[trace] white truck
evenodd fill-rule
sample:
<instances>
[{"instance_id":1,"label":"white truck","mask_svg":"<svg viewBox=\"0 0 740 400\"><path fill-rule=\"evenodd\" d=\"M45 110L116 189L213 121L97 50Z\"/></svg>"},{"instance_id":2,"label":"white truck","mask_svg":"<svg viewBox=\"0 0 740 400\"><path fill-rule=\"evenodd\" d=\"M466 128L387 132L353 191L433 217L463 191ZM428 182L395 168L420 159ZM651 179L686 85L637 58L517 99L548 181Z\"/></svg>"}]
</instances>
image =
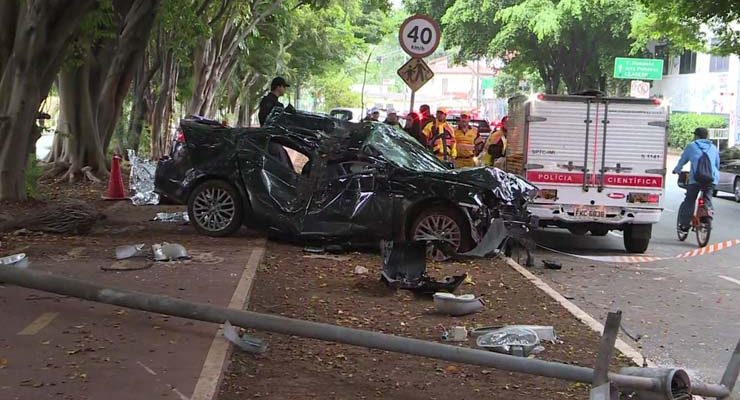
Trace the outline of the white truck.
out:
<instances>
[{"instance_id":1,"label":"white truck","mask_svg":"<svg viewBox=\"0 0 740 400\"><path fill-rule=\"evenodd\" d=\"M522 175L540 188L540 193L529 209L540 221L540 226L568 228L572 234L602 236L612 230L623 231L625 249L630 253L644 253L648 247L653 224L659 223L662 211L666 168L668 110L659 99L647 99L604 97L595 93L580 95L553 95L539 94L513 97L509 100L508 139L505 168L509 171Z\"/></svg>"}]
</instances>

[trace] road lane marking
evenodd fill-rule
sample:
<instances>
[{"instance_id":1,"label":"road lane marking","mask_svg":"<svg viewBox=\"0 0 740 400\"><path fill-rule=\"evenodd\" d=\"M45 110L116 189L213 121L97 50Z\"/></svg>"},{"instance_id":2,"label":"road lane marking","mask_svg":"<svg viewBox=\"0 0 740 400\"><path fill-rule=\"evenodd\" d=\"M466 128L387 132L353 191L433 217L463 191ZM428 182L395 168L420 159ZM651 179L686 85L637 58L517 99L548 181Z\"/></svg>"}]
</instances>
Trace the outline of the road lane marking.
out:
<instances>
[{"instance_id":1,"label":"road lane marking","mask_svg":"<svg viewBox=\"0 0 740 400\"><path fill-rule=\"evenodd\" d=\"M740 245L740 239L734 239L714 244L673 256L667 257L630 255L626 256L595 256L581 255L564 252L541 245L536 246L551 252L568 256L595 261L615 263L643 263L667 260L693 257L706 255L714 253L718 251L727 249L736 245Z\"/></svg>"},{"instance_id":2,"label":"road lane marking","mask_svg":"<svg viewBox=\"0 0 740 400\"><path fill-rule=\"evenodd\" d=\"M44 313L32 322L21 331L16 334L18 335L34 335L41 331L53 321L60 313Z\"/></svg>"},{"instance_id":3,"label":"road lane marking","mask_svg":"<svg viewBox=\"0 0 740 400\"><path fill-rule=\"evenodd\" d=\"M154 371L150 368L141 362L137 360L137 364L141 366L145 371L154 376L156 376L157 375L155 371Z\"/></svg>"},{"instance_id":4,"label":"road lane marking","mask_svg":"<svg viewBox=\"0 0 740 400\"><path fill-rule=\"evenodd\" d=\"M736 284L740 285L740 280L739 280L729 277L721 275L719 275L719 277L730 282L736 283Z\"/></svg>"},{"instance_id":5,"label":"road lane marking","mask_svg":"<svg viewBox=\"0 0 740 400\"><path fill-rule=\"evenodd\" d=\"M201 372L190 400L210 400L214 398L219 385L221 376L230 348L231 344L223 335L223 327L220 326L214 337L202 368ZM252 251L228 307L232 309L243 310L247 305L256 273L256 271L265 253L265 239L261 239L255 244L255 248Z\"/></svg>"}]
</instances>

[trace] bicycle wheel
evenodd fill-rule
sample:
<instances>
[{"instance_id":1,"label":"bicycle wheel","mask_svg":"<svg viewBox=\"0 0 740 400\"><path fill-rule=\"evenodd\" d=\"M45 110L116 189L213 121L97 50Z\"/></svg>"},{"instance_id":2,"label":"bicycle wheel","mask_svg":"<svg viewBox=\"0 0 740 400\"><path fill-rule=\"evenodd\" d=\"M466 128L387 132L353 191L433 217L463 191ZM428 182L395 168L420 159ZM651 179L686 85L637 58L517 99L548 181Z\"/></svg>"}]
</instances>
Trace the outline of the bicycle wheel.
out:
<instances>
[{"instance_id":1,"label":"bicycle wheel","mask_svg":"<svg viewBox=\"0 0 740 400\"><path fill-rule=\"evenodd\" d=\"M676 230L679 241L685 241L688 236L688 232L686 231L682 231L680 225L680 224L677 219Z\"/></svg>"},{"instance_id":2,"label":"bicycle wheel","mask_svg":"<svg viewBox=\"0 0 740 400\"><path fill-rule=\"evenodd\" d=\"M697 242L699 247L703 247L707 246L710 238L711 232L711 221L703 221L699 223L696 229L696 234Z\"/></svg>"}]
</instances>

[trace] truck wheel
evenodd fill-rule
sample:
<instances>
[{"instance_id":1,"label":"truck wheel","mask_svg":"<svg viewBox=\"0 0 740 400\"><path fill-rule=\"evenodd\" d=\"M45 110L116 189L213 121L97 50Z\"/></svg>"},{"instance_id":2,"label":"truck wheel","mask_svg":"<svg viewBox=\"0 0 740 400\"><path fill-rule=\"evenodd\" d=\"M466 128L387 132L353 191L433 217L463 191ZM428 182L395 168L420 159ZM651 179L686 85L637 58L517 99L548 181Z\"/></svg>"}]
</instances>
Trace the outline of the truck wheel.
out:
<instances>
[{"instance_id":1,"label":"truck wheel","mask_svg":"<svg viewBox=\"0 0 740 400\"><path fill-rule=\"evenodd\" d=\"M624 229L624 234L623 236L625 249L629 253L643 253L647 250L651 237L652 225L648 224L642 224L638 225L627 225Z\"/></svg>"},{"instance_id":2,"label":"truck wheel","mask_svg":"<svg viewBox=\"0 0 740 400\"><path fill-rule=\"evenodd\" d=\"M610 230L608 227L604 227L600 226L599 227L595 227L590 229L591 235L594 236L606 236Z\"/></svg>"},{"instance_id":3,"label":"truck wheel","mask_svg":"<svg viewBox=\"0 0 740 400\"><path fill-rule=\"evenodd\" d=\"M237 231L242 226L243 206L239 192L230 184L220 180L209 180L199 184L190 195L188 203L188 210L190 221L200 234L217 237L227 236Z\"/></svg>"}]
</instances>

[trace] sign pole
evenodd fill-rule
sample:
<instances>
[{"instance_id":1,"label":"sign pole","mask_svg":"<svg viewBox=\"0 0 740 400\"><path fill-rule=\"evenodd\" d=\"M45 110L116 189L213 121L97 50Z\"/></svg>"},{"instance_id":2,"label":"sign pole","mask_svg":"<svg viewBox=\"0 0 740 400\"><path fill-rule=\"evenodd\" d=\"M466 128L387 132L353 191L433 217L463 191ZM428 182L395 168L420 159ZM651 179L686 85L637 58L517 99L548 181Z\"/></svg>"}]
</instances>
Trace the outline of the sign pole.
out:
<instances>
[{"instance_id":1,"label":"sign pole","mask_svg":"<svg viewBox=\"0 0 740 400\"><path fill-rule=\"evenodd\" d=\"M413 112L414 110L415 95L415 91L413 90L411 91L410 104L410 111L408 112Z\"/></svg>"}]
</instances>

